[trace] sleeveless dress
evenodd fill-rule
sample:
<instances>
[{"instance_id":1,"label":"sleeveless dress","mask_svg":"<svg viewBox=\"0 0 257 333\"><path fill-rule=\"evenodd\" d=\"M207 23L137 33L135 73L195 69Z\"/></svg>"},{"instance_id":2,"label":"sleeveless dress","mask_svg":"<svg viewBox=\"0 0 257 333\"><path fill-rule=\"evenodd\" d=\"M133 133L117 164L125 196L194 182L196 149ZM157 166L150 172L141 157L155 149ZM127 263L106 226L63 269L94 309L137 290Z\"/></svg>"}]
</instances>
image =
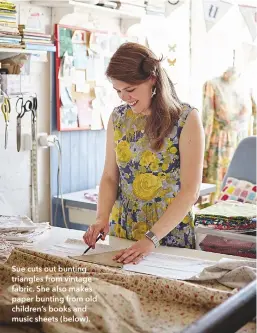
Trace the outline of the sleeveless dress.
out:
<instances>
[{"instance_id":1,"label":"sleeveless dress","mask_svg":"<svg viewBox=\"0 0 257 333\"><path fill-rule=\"evenodd\" d=\"M120 184L117 199L113 207L110 217L110 235L133 240L139 240L143 238L145 234L159 219L164 213L176 196L180 189L180 171L179 138L187 117L192 109L188 104L182 104L182 112L178 121L171 134L165 138L164 144L160 151L157 152L151 149L149 141L144 132L146 117L148 116L134 114L129 105L122 105L114 109L112 116L114 131L114 135L116 159L120 175ZM161 245L178 247L195 248L194 221L192 211L189 211L183 220L160 241Z\"/></svg>"}]
</instances>

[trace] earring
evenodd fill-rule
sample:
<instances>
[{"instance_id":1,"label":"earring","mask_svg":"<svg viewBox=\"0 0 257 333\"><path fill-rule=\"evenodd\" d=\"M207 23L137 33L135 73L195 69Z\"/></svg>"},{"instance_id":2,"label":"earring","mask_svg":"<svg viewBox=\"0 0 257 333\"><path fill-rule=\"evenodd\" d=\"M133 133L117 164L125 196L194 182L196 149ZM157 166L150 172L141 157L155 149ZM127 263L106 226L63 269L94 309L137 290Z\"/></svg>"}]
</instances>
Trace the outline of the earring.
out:
<instances>
[{"instance_id":1,"label":"earring","mask_svg":"<svg viewBox=\"0 0 257 333\"><path fill-rule=\"evenodd\" d=\"M156 96L156 87L155 87L152 92L151 97L152 98L155 94Z\"/></svg>"}]
</instances>

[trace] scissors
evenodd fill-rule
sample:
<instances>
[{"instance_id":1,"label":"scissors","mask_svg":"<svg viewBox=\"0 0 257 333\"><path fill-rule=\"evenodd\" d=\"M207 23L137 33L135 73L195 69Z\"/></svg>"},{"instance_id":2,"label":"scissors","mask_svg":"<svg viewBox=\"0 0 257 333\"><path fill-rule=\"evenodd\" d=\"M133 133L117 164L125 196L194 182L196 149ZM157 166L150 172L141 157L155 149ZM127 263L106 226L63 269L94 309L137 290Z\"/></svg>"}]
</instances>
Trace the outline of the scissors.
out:
<instances>
[{"instance_id":1,"label":"scissors","mask_svg":"<svg viewBox=\"0 0 257 333\"><path fill-rule=\"evenodd\" d=\"M10 116L11 109L10 102L9 98L5 97L4 98L3 102L1 106L1 110L4 116L5 122L5 149L7 149L8 141L8 128L9 124Z\"/></svg>"},{"instance_id":2,"label":"scissors","mask_svg":"<svg viewBox=\"0 0 257 333\"><path fill-rule=\"evenodd\" d=\"M32 134L32 140L35 141L36 139L36 128L37 108L37 97L31 97L25 102L23 96L18 98L16 105L17 119L17 130L16 128L17 134L17 149L18 153L20 151L21 143L21 121L25 114L29 112L31 113Z\"/></svg>"}]
</instances>

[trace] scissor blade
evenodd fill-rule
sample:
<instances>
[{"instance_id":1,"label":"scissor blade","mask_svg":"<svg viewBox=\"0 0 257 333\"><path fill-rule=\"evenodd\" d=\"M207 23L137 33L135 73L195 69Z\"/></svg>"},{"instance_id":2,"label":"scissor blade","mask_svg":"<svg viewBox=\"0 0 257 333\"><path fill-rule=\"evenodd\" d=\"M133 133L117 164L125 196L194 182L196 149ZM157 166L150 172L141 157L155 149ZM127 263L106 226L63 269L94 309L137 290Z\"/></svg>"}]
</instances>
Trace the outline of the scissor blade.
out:
<instances>
[{"instance_id":1,"label":"scissor blade","mask_svg":"<svg viewBox=\"0 0 257 333\"><path fill-rule=\"evenodd\" d=\"M17 118L16 136L17 144L17 151L20 152L21 144L21 119Z\"/></svg>"},{"instance_id":2,"label":"scissor blade","mask_svg":"<svg viewBox=\"0 0 257 333\"><path fill-rule=\"evenodd\" d=\"M7 149L8 141L8 125L6 125L5 132L5 149Z\"/></svg>"}]
</instances>

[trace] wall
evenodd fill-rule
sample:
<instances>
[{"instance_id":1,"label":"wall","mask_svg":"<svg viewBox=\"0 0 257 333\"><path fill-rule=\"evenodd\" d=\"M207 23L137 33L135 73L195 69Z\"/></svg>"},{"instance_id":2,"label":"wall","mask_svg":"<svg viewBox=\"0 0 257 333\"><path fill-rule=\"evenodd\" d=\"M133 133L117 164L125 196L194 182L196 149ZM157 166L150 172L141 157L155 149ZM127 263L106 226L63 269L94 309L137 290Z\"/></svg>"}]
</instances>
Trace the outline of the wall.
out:
<instances>
[{"instance_id":1,"label":"wall","mask_svg":"<svg viewBox=\"0 0 257 333\"><path fill-rule=\"evenodd\" d=\"M51 127L52 133L58 135L62 150L62 193L72 192L95 187L99 182L103 170L105 155L105 149L106 133L104 130L98 131L56 132L56 115L55 100L53 100L52 107L52 112ZM107 18L104 16L92 15L87 11L82 8L75 8L75 13L68 13L67 9L54 8L52 14L53 24L58 23L106 31L121 32L120 27L120 20L117 18ZM57 182L58 154L56 149L51 149L51 192L52 196L57 194ZM55 93L55 87L53 87L53 96ZM54 68L54 60L53 65Z\"/></svg>"},{"instance_id":2,"label":"wall","mask_svg":"<svg viewBox=\"0 0 257 333\"><path fill-rule=\"evenodd\" d=\"M64 193L82 190L94 187L99 183L104 164L105 152L105 131L65 132L59 133L55 131L56 126L55 121L56 114L53 106L52 132L59 136L62 148L62 192ZM162 24L158 18L154 18L156 24L150 23L147 21L143 22L146 35L151 38L168 36L171 43L177 43L177 50L178 60L176 66L176 70L171 71L174 79L178 85L178 89L180 94L185 101L188 96L189 52L188 53L189 38L189 26L188 22L189 10L189 6L185 6L178 10L176 14L171 17L167 24ZM74 14L68 14L67 9L63 10L64 17L59 9L53 9L53 23L59 22L64 24L82 26L88 28L126 33L129 26L139 21L133 20L120 20L116 18L111 18L107 19L102 16L92 15L82 8L76 9ZM51 193L56 196L57 190L56 172L57 170L58 156L56 150L51 150L51 168L52 172L51 181ZM156 51L162 51L162 45L157 45ZM162 40L167 48L167 40ZM180 34L176 34L175 31L180 31Z\"/></svg>"},{"instance_id":3,"label":"wall","mask_svg":"<svg viewBox=\"0 0 257 333\"><path fill-rule=\"evenodd\" d=\"M9 213L24 214L30 216L30 151L21 151L19 154L16 150L16 116L15 105L16 101L12 99L12 107L9 129L9 142L8 149L4 151L4 123L1 113L0 134L0 197L5 198L1 200L10 205L4 210L2 208L0 199L1 213ZM50 66L49 62L33 62L31 66L31 79L33 90L37 94L39 103L38 106L38 132L49 132L50 105L49 76L49 72ZM49 220L50 193L49 184L49 151L45 150L39 150L38 157L39 175L38 179L39 183L39 213L41 222ZM36 12L40 14L45 25L49 28L51 21L51 10L47 8L31 6L26 4L17 5L18 15L18 22L25 25L28 17L32 12ZM22 123L22 133L30 133L30 118L28 115Z\"/></svg>"}]
</instances>

